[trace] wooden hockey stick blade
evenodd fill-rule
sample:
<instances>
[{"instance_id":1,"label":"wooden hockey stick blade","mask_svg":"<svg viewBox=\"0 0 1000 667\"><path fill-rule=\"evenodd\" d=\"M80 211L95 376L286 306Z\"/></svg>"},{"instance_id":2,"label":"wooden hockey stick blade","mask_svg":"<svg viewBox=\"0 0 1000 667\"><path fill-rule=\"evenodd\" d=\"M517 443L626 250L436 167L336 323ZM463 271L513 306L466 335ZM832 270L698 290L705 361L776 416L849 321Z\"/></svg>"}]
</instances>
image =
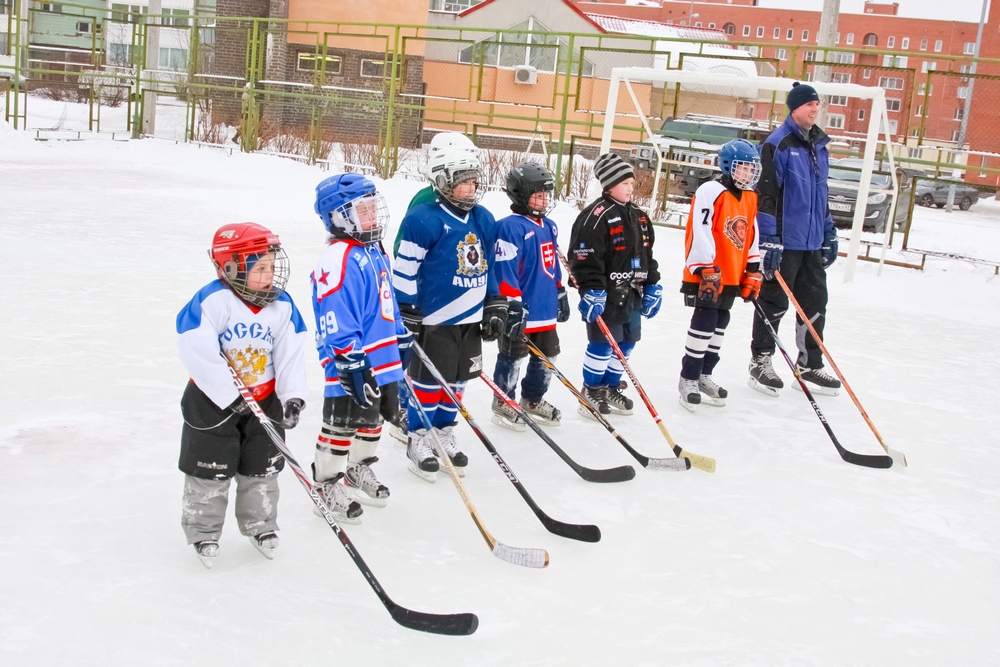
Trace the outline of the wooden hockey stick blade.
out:
<instances>
[{"instance_id":1,"label":"wooden hockey stick blade","mask_svg":"<svg viewBox=\"0 0 1000 667\"><path fill-rule=\"evenodd\" d=\"M479 618L473 613L443 614L435 614L411 610L395 604L389 611L394 621L406 628L429 633L456 636L464 636L473 634L479 626Z\"/></svg>"},{"instance_id":2,"label":"wooden hockey stick blade","mask_svg":"<svg viewBox=\"0 0 1000 667\"><path fill-rule=\"evenodd\" d=\"M537 548L528 548L512 547L496 540L493 550L493 554L497 557L509 563L526 567L537 568L544 568L548 566L549 562L549 556L546 550Z\"/></svg>"},{"instance_id":3,"label":"wooden hockey stick blade","mask_svg":"<svg viewBox=\"0 0 1000 667\"><path fill-rule=\"evenodd\" d=\"M909 466L908 465L905 455L901 452L890 447L886 446L886 450L888 454L893 460L896 465L900 466L900 470L901 469Z\"/></svg>"},{"instance_id":4,"label":"wooden hockey stick blade","mask_svg":"<svg viewBox=\"0 0 1000 667\"><path fill-rule=\"evenodd\" d=\"M716 462L714 458L690 453L682 448L677 448L681 451L676 455L680 458L687 458L690 462L690 466L711 473L715 472L716 468Z\"/></svg>"}]
</instances>

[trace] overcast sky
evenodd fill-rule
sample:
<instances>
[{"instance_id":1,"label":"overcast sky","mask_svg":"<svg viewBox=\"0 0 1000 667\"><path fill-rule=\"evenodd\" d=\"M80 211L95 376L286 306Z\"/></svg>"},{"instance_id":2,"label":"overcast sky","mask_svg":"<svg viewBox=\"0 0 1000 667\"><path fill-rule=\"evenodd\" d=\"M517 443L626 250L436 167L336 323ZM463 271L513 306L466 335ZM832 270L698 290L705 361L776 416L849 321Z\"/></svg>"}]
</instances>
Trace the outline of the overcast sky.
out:
<instances>
[{"instance_id":1,"label":"overcast sky","mask_svg":"<svg viewBox=\"0 0 1000 667\"><path fill-rule=\"evenodd\" d=\"M959 21L978 23L984 0L898 0L899 6L898 15L907 17ZM823 0L759 0L759 6L793 9L801 9L822 11ZM842 13L863 14L864 0L841 0L840 8ZM882 2L890 2L893 0L878 0Z\"/></svg>"}]
</instances>

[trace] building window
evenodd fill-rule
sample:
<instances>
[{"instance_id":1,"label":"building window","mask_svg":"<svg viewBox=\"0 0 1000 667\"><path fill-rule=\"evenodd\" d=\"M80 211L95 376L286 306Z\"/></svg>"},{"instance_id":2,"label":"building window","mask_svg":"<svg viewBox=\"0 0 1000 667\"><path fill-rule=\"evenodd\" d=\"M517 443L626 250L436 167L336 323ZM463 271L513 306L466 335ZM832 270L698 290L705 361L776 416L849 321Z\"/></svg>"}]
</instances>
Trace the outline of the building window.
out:
<instances>
[{"instance_id":1,"label":"building window","mask_svg":"<svg viewBox=\"0 0 1000 667\"><path fill-rule=\"evenodd\" d=\"M709 29L714 29L716 28L716 24L714 22L710 22L708 26Z\"/></svg>"},{"instance_id":2,"label":"building window","mask_svg":"<svg viewBox=\"0 0 1000 667\"><path fill-rule=\"evenodd\" d=\"M828 62L833 62L839 64L853 64L855 53L839 52L831 53L827 51L828 59L827 57Z\"/></svg>"},{"instance_id":3,"label":"building window","mask_svg":"<svg viewBox=\"0 0 1000 667\"><path fill-rule=\"evenodd\" d=\"M843 129L845 121L845 116L842 114L827 114L827 127L837 129Z\"/></svg>"},{"instance_id":4,"label":"building window","mask_svg":"<svg viewBox=\"0 0 1000 667\"><path fill-rule=\"evenodd\" d=\"M743 28L742 32L742 36L746 37L750 36L751 32L751 27L748 25L744 25Z\"/></svg>"},{"instance_id":5,"label":"building window","mask_svg":"<svg viewBox=\"0 0 1000 667\"><path fill-rule=\"evenodd\" d=\"M941 40L937 40L935 41L934 50L936 52L941 52L943 47L943 41Z\"/></svg>"},{"instance_id":6,"label":"building window","mask_svg":"<svg viewBox=\"0 0 1000 667\"><path fill-rule=\"evenodd\" d=\"M180 71L186 69L187 49L171 48L160 47L159 52L159 67L162 69Z\"/></svg>"},{"instance_id":7,"label":"building window","mask_svg":"<svg viewBox=\"0 0 1000 667\"><path fill-rule=\"evenodd\" d=\"M80 21L76 23L76 33L79 35L88 35L92 33L93 29L93 24L88 21Z\"/></svg>"},{"instance_id":8,"label":"building window","mask_svg":"<svg viewBox=\"0 0 1000 667\"><path fill-rule=\"evenodd\" d=\"M703 24L700 21L695 23L695 27L700 28L701 28Z\"/></svg>"},{"instance_id":9,"label":"building window","mask_svg":"<svg viewBox=\"0 0 1000 667\"><path fill-rule=\"evenodd\" d=\"M781 29L780 27L775 27L773 33L773 38L776 39L780 39Z\"/></svg>"},{"instance_id":10,"label":"building window","mask_svg":"<svg viewBox=\"0 0 1000 667\"><path fill-rule=\"evenodd\" d=\"M903 37L901 41L901 50L905 50L909 48L910 37Z\"/></svg>"},{"instance_id":11,"label":"building window","mask_svg":"<svg viewBox=\"0 0 1000 667\"><path fill-rule=\"evenodd\" d=\"M841 38L841 34L842 33L838 32L836 34L836 39L835 43L839 45ZM817 38L818 40L818 36L817 34Z\"/></svg>"},{"instance_id":12,"label":"building window","mask_svg":"<svg viewBox=\"0 0 1000 667\"><path fill-rule=\"evenodd\" d=\"M757 28L756 37L759 38L763 38L765 29L764 26L758 26Z\"/></svg>"},{"instance_id":13,"label":"building window","mask_svg":"<svg viewBox=\"0 0 1000 667\"><path fill-rule=\"evenodd\" d=\"M386 74L386 62L383 60L369 59L361 59L360 72L360 76L368 78L385 78ZM402 67L397 67L396 77L399 78Z\"/></svg>"},{"instance_id":14,"label":"building window","mask_svg":"<svg viewBox=\"0 0 1000 667\"><path fill-rule=\"evenodd\" d=\"M865 113L866 115L865 109L859 109L858 114L857 120L860 121L864 121L865 119Z\"/></svg>"},{"instance_id":15,"label":"building window","mask_svg":"<svg viewBox=\"0 0 1000 667\"><path fill-rule=\"evenodd\" d=\"M190 11L186 9L173 9L165 8L161 10L162 16L162 25L180 27L187 27L189 24Z\"/></svg>"},{"instance_id":16,"label":"building window","mask_svg":"<svg viewBox=\"0 0 1000 667\"><path fill-rule=\"evenodd\" d=\"M737 48L740 50L749 53L755 57L759 56L760 51L760 47L756 46L742 45Z\"/></svg>"},{"instance_id":17,"label":"building window","mask_svg":"<svg viewBox=\"0 0 1000 667\"><path fill-rule=\"evenodd\" d=\"M784 61L782 60L787 60L787 53L786 49L776 49L775 57L779 60Z\"/></svg>"},{"instance_id":18,"label":"building window","mask_svg":"<svg viewBox=\"0 0 1000 667\"><path fill-rule=\"evenodd\" d=\"M871 77L872 70L869 68L864 68L862 73L863 75L863 79L870 79Z\"/></svg>"},{"instance_id":19,"label":"building window","mask_svg":"<svg viewBox=\"0 0 1000 667\"><path fill-rule=\"evenodd\" d=\"M936 61L924 61L922 65L921 72L926 74L930 70L936 70Z\"/></svg>"},{"instance_id":20,"label":"building window","mask_svg":"<svg viewBox=\"0 0 1000 667\"><path fill-rule=\"evenodd\" d=\"M919 84L917 92L917 96L922 96L931 95L933 90L933 86L929 86L925 83Z\"/></svg>"},{"instance_id":21,"label":"building window","mask_svg":"<svg viewBox=\"0 0 1000 667\"><path fill-rule=\"evenodd\" d=\"M138 23L142 14L147 13L149 7L136 5L120 4L111 4L111 20L116 22L129 23Z\"/></svg>"},{"instance_id":22,"label":"building window","mask_svg":"<svg viewBox=\"0 0 1000 667\"><path fill-rule=\"evenodd\" d=\"M550 34L535 35L522 32L502 32L494 34L461 50L458 56L458 62L466 64L477 64L481 62L486 66L504 68L513 68L519 66L530 66L541 72L555 73L558 62L564 66L568 58L568 45L557 36ZM509 31L532 31L542 33L551 33L549 29L532 17L510 27ZM582 65L582 76L593 76L593 63L583 58ZM577 75L580 65L578 56L574 61L571 75Z\"/></svg>"},{"instance_id":23,"label":"building window","mask_svg":"<svg viewBox=\"0 0 1000 667\"><path fill-rule=\"evenodd\" d=\"M130 44L114 43L109 42L106 54L107 65L126 67L130 65L131 61L131 48Z\"/></svg>"},{"instance_id":24,"label":"building window","mask_svg":"<svg viewBox=\"0 0 1000 667\"><path fill-rule=\"evenodd\" d=\"M989 156L985 155L982 155L980 161L981 169L986 169L989 165ZM988 174L984 171L981 171L979 175L981 178L985 178Z\"/></svg>"},{"instance_id":25,"label":"building window","mask_svg":"<svg viewBox=\"0 0 1000 667\"><path fill-rule=\"evenodd\" d=\"M803 53L803 60L806 62L811 62L815 61L816 51L807 51Z\"/></svg>"},{"instance_id":26,"label":"building window","mask_svg":"<svg viewBox=\"0 0 1000 667\"><path fill-rule=\"evenodd\" d=\"M912 159L922 159L922 148L907 148L908 157ZM911 137L915 138L919 138L919 129L915 129L911 131Z\"/></svg>"},{"instance_id":27,"label":"building window","mask_svg":"<svg viewBox=\"0 0 1000 667\"><path fill-rule=\"evenodd\" d=\"M959 121L963 120L964 116L964 108L956 108L953 120Z\"/></svg>"},{"instance_id":28,"label":"building window","mask_svg":"<svg viewBox=\"0 0 1000 667\"><path fill-rule=\"evenodd\" d=\"M888 36L886 44L886 48L890 49L895 48L895 36Z\"/></svg>"},{"instance_id":29,"label":"building window","mask_svg":"<svg viewBox=\"0 0 1000 667\"><path fill-rule=\"evenodd\" d=\"M883 67L891 67L904 68L907 66L908 58L909 57L903 56L883 55Z\"/></svg>"},{"instance_id":30,"label":"building window","mask_svg":"<svg viewBox=\"0 0 1000 667\"><path fill-rule=\"evenodd\" d=\"M919 116L923 116L923 105L921 104L916 107L915 114L913 115Z\"/></svg>"},{"instance_id":31,"label":"building window","mask_svg":"<svg viewBox=\"0 0 1000 667\"><path fill-rule=\"evenodd\" d=\"M830 96L829 101L829 106L847 106L848 102L848 97L844 96Z\"/></svg>"},{"instance_id":32,"label":"building window","mask_svg":"<svg viewBox=\"0 0 1000 667\"><path fill-rule=\"evenodd\" d=\"M874 33L869 33L864 36L863 42L863 46L877 46L877 35Z\"/></svg>"},{"instance_id":33,"label":"building window","mask_svg":"<svg viewBox=\"0 0 1000 667\"><path fill-rule=\"evenodd\" d=\"M920 44L920 51L927 51L928 45L928 39L926 38L922 38Z\"/></svg>"},{"instance_id":34,"label":"building window","mask_svg":"<svg viewBox=\"0 0 1000 667\"><path fill-rule=\"evenodd\" d=\"M963 49L963 54L968 55L973 55L975 51L975 42L965 42Z\"/></svg>"},{"instance_id":35,"label":"building window","mask_svg":"<svg viewBox=\"0 0 1000 667\"><path fill-rule=\"evenodd\" d=\"M952 136L951 141L956 142L958 142L960 133L960 130L956 130L952 132Z\"/></svg>"},{"instance_id":36,"label":"building window","mask_svg":"<svg viewBox=\"0 0 1000 667\"><path fill-rule=\"evenodd\" d=\"M972 65L968 64L964 64L960 66L960 71L961 73L966 74L971 73L972 69Z\"/></svg>"},{"instance_id":37,"label":"building window","mask_svg":"<svg viewBox=\"0 0 1000 667\"><path fill-rule=\"evenodd\" d=\"M41 8L43 12L58 13L62 13L62 5L58 4L46 3L42 3Z\"/></svg>"},{"instance_id":38,"label":"building window","mask_svg":"<svg viewBox=\"0 0 1000 667\"><path fill-rule=\"evenodd\" d=\"M968 86L964 87L959 87L957 90L957 95L958 99L966 99L968 96Z\"/></svg>"},{"instance_id":39,"label":"building window","mask_svg":"<svg viewBox=\"0 0 1000 667\"><path fill-rule=\"evenodd\" d=\"M847 84L851 83L851 73L835 72L831 74L831 82L836 83L842 83Z\"/></svg>"},{"instance_id":40,"label":"building window","mask_svg":"<svg viewBox=\"0 0 1000 667\"><path fill-rule=\"evenodd\" d=\"M802 33L802 41L808 41L809 34L809 30L803 30Z\"/></svg>"},{"instance_id":41,"label":"building window","mask_svg":"<svg viewBox=\"0 0 1000 667\"><path fill-rule=\"evenodd\" d=\"M794 36L794 29L790 28L788 28L786 34L786 39L788 40L792 40Z\"/></svg>"},{"instance_id":42,"label":"building window","mask_svg":"<svg viewBox=\"0 0 1000 667\"><path fill-rule=\"evenodd\" d=\"M898 128L898 121L894 120L889 120L889 129L888 134L893 135L897 134ZM884 126L880 124L880 131Z\"/></svg>"},{"instance_id":43,"label":"building window","mask_svg":"<svg viewBox=\"0 0 1000 667\"><path fill-rule=\"evenodd\" d=\"M810 71L806 73L806 81L811 83L814 79L814 73Z\"/></svg>"},{"instance_id":44,"label":"building window","mask_svg":"<svg viewBox=\"0 0 1000 667\"><path fill-rule=\"evenodd\" d=\"M328 74L340 75L342 66L342 60L340 56L332 55L324 55L304 52L297 54L296 70L301 71L307 71L309 72L321 70Z\"/></svg>"},{"instance_id":45,"label":"building window","mask_svg":"<svg viewBox=\"0 0 1000 667\"><path fill-rule=\"evenodd\" d=\"M854 43L854 33L848 33L846 37L846 44L849 45L853 45Z\"/></svg>"},{"instance_id":46,"label":"building window","mask_svg":"<svg viewBox=\"0 0 1000 667\"><path fill-rule=\"evenodd\" d=\"M879 87L880 87L886 90L902 90L904 87L904 78L884 77L879 77Z\"/></svg>"},{"instance_id":47,"label":"building window","mask_svg":"<svg viewBox=\"0 0 1000 667\"><path fill-rule=\"evenodd\" d=\"M900 99L894 98L885 98L886 106L888 111L892 111L897 112L900 110Z\"/></svg>"},{"instance_id":48,"label":"building window","mask_svg":"<svg viewBox=\"0 0 1000 667\"><path fill-rule=\"evenodd\" d=\"M723 31L728 35L735 35L736 28L734 24L730 22L728 22L723 25Z\"/></svg>"}]
</instances>

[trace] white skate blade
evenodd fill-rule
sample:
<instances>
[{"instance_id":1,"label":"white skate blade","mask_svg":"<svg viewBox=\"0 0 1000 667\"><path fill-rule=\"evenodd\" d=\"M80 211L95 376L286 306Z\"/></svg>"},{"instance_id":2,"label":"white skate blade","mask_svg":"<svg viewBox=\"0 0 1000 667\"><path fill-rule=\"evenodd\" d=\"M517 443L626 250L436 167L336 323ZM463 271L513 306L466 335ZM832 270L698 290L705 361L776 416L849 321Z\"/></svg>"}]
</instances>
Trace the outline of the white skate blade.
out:
<instances>
[{"instance_id":1,"label":"white skate blade","mask_svg":"<svg viewBox=\"0 0 1000 667\"><path fill-rule=\"evenodd\" d=\"M526 429L526 425L522 422L513 422L502 416L495 413L491 416L491 421L495 424L504 428L517 432L524 432Z\"/></svg>"},{"instance_id":2,"label":"white skate blade","mask_svg":"<svg viewBox=\"0 0 1000 667\"><path fill-rule=\"evenodd\" d=\"M578 405L578 413L582 416L591 420L595 421L599 421L589 409L585 407L581 404L582 405ZM606 419L611 415L603 415Z\"/></svg>"},{"instance_id":3,"label":"white skate blade","mask_svg":"<svg viewBox=\"0 0 1000 667\"><path fill-rule=\"evenodd\" d=\"M361 523L361 514L357 517L353 518L348 517L340 512L331 510L331 513L338 524L357 525ZM325 519L324 515L319 508L314 506L313 509L313 513L318 516Z\"/></svg>"},{"instance_id":4,"label":"white skate blade","mask_svg":"<svg viewBox=\"0 0 1000 667\"><path fill-rule=\"evenodd\" d=\"M538 425L542 426L553 427L560 426L561 422L560 420L551 420L539 415L526 411L528 417Z\"/></svg>"},{"instance_id":5,"label":"white skate blade","mask_svg":"<svg viewBox=\"0 0 1000 667\"><path fill-rule=\"evenodd\" d=\"M688 411L692 413L696 413L699 404L691 403L685 400L683 396L679 396L678 401L681 406Z\"/></svg>"},{"instance_id":6,"label":"white skate blade","mask_svg":"<svg viewBox=\"0 0 1000 667\"><path fill-rule=\"evenodd\" d=\"M203 565L207 569L211 570L216 559L216 557L208 557L200 555L196 553L196 554Z\"/></svg>"},{"instance_id":7,"label":"white skate blade","mask_svg":"<svg viewBox=\"0 0 1000 667\"><path fill-rule=\"evenodd\" d=\"M408 444L408 434L404 432L400 429L394 424L390 424L388 431L389 431L390 436L405 445Z\"/></svg>"},{"instance_id":8,"label":"white skate blade","mask_svg":"<svg viewBox=\"0 0 1000 667\"><path fill-rule=\"evenodd\" d=\"M435 483L437 474L436 472L429 472L421 470L411 461L408 460L407 469L420 478L431 483Z\"/></svg>"},{"instance_id":9,"label":"white skate blade","mask_svg":"<svg viewBox=\"0 0 1000 667\"><path fill-rule=\"evenodd\" d=\"M345 485L346 495L353 500L357 501L359 504L376 508L382 508L386 506L387 502L387 498L379 498L370 496L363 491L359 489Z\"/></svg>"},{"instance_id":10,"label":"white skate blade","mask_svg":"<svg viewBox=\"0 0 1000 667\"><path fill-rule=\"evenodd\" d=\"M818 395L831 396L838 396L840 392L839 388L832 388L822 387L807 381L805 381L811 393ZM802 388L798 381L796 381L793 386L798 391L802 392Z\"/></svg>"},{"instance_id":11,"label":"white skate blade","mask_svg":"<svg viewBox=\"0 0 1000 667\"><path fill-rule=\"evenodd\" d=\"M609 408L612 414L627 416L633 415L634 410L621 409L609 403Z\"/></svg>"},{"instance_id":12,"label":"white skate blade","mask_svg":"<svg viewBox=\"0 0 1000 667\"><path fill-rule=\"evenodd\" d=\"M275 551L275 549L267 549L260 546L257 542L256 538L252 536L248 536L248 539L254 548L262 554L266 558L269 560L273 560Z\"/></svg>"},{"instance_id":13,"label":"white skate blade","mask_svg":"<svg viewBox=\"0 0 1000 667\"><path fill-rule=\"evenodd\" d=\"M760 383L752 377L749 377L747 383L749 387L771 397L779 397L779 389L767 386Z\"/></svg>"},{"instance_id":14,"label":"white skate blade","mask_svg":"<svg viewBox=\"0 0 1000 667\"><path fill-rule=\"evenodd\" d=\"M726 398L716 398L702 393L701 402L702 405L707 405L715 407L722 407L726 405Z\"/></svg>"}]
</instances>

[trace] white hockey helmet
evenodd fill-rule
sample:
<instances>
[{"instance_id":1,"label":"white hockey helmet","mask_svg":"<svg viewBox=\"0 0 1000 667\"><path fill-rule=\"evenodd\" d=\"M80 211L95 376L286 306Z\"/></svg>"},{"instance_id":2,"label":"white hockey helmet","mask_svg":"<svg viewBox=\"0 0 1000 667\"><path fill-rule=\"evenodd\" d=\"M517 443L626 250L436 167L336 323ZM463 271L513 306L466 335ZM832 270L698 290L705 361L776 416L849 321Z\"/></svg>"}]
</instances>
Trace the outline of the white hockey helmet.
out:
<instances>
[{"instance_id":1,"label":"white hockey helmet","mask_svg":"<svg viewBox=\"0 0 1000 667\"><path fill-rule=\"evenodd\" d=\"M485 185L478 153L465 147L452 146L435 151L429 157L427 174L433 188L442 197L460 209L469 210L479 202L485 192ZM456 195L456 189L459 185L475 180L475 188L470 192Z\"/></svg>"},{"instance_id":2,"label":"white hockey helmet","mask_svg":"<svg viewBox=\"0 0 1000 667\"><path fill-rule=\"evenodd\" d=\"M431 164L435 157L453 148L464 149L479 157L479 150L471 140L463 134L458 132L440 132L432 138L428 151L428 164L424 175L430 180L434 180L431 170Z\"/></svg>"}]
</instances>

